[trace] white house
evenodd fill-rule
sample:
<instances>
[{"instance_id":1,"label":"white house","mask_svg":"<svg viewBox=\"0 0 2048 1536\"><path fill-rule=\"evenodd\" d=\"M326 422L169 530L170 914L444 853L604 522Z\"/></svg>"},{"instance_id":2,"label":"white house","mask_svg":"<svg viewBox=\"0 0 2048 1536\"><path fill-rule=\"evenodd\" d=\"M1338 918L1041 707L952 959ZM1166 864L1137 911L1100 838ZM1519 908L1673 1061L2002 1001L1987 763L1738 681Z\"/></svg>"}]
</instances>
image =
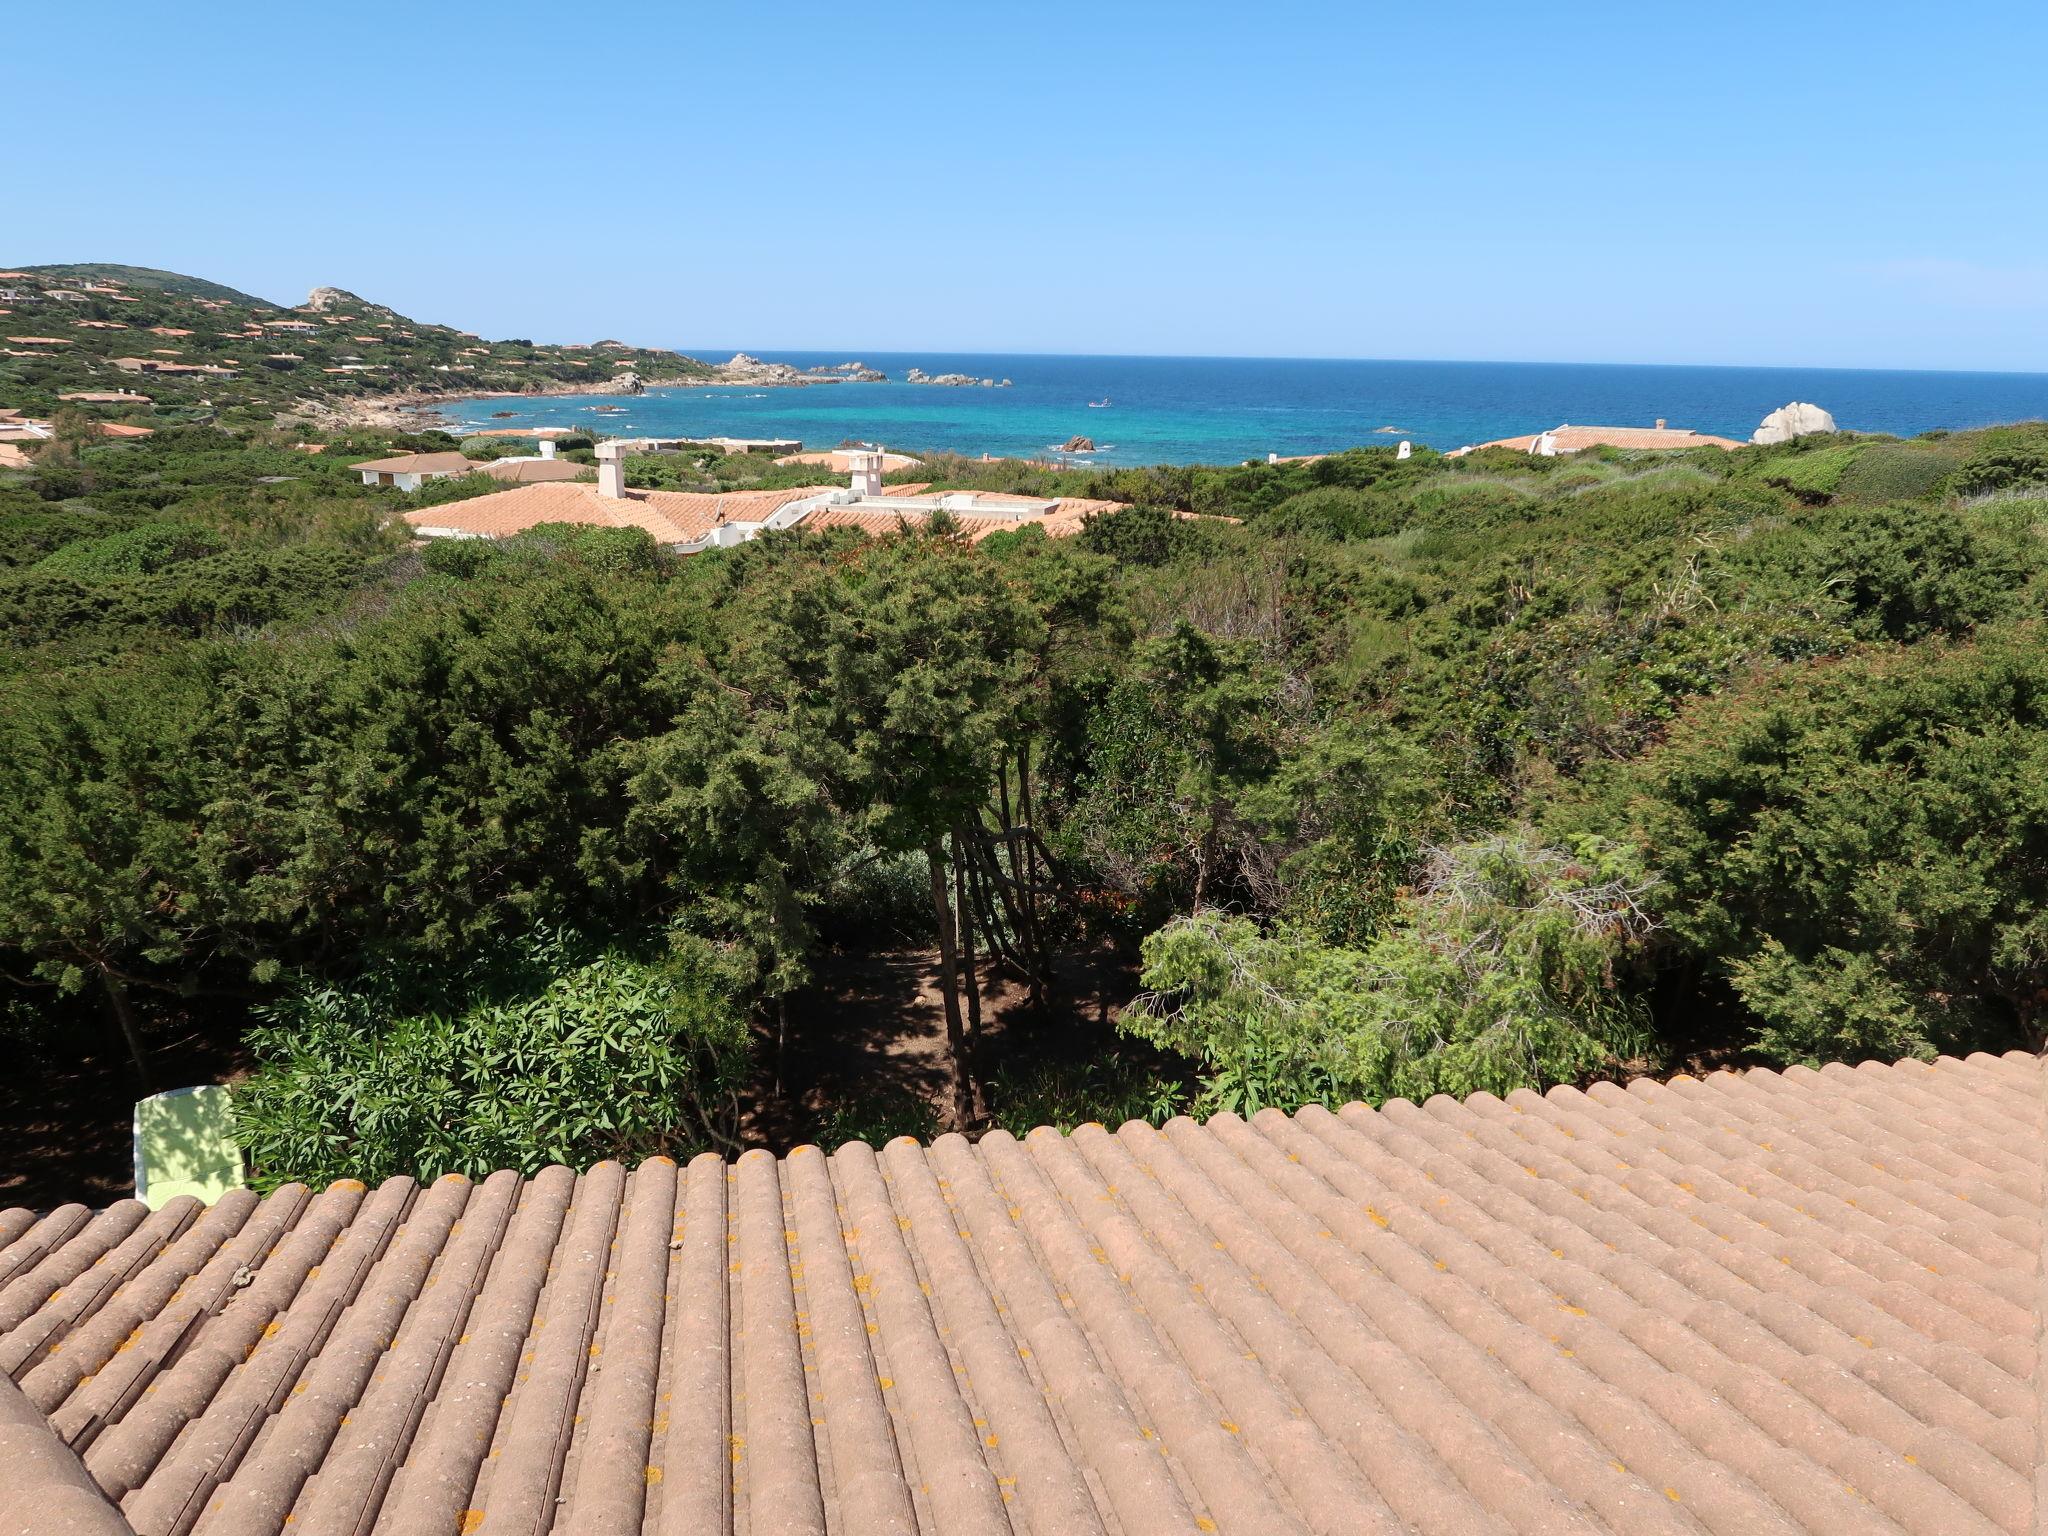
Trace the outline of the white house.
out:
<instances>
[{"instance_id":1,"label":"white house","mask_svg":"<svg viewBox=\"0 0 2048 1536\"><path fill-rule=\"evenodd\" d=\"M351 468L361 474L365 486L392 486L407 492L415 491L428 480L455 477L470 473L483 466L458 452L449 451L429 454L411 454L353 464Z\"/></svg>"}]
</instances>

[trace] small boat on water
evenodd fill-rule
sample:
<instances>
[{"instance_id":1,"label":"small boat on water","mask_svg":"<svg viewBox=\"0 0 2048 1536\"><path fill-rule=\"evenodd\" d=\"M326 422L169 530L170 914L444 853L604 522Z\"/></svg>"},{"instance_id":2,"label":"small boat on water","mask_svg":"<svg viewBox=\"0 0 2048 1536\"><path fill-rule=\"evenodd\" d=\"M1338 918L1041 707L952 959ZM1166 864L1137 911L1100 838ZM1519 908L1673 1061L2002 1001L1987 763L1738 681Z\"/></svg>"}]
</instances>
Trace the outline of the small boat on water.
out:
<instances>
[{"instance_id":1,"label":"small boat on water","mask_svg":"<svg viewBox=\"0 0 2048 1536\"><path fill-rule=\"evenodd\" d=\"M1102 400L1086 402L1090 408L1111 408L1112 402L1109 397L1105 396Z\"/></svg>"}]
</instances>

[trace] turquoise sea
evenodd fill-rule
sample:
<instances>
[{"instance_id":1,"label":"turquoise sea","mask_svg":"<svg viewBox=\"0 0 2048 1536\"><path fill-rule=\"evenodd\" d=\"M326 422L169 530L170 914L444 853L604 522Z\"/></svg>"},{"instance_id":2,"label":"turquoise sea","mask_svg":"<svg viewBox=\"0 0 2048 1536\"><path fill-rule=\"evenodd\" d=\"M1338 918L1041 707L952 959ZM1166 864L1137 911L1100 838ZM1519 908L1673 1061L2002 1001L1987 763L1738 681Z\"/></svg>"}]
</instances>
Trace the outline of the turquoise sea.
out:
<instances>
[{"instance_id":1,"label":"turquoise sea","mask_svg":"<svg viewBox=\"0 0 2048 1536\"><path fill-rule=\"evenodd\" d=\"M1570 423L1649 426L1660 416L1673 425L1745 440L1766 413L1796 398L1829 409L1843 428L1906 435L2048 416L2048 374L1455 362L867 353L856 359L889 374L891 382L767 389L736 387L662 389L634 397L575 396L455 401L442 409L459 426L579 426L615 435L781 437L819 449L855 439L901 448L1038 457L1076 434L1099 445L1084 461L1109 464L1228 462L1408 439L1441 449ZM1013 380L1010 388L948 387L900 383L910 367ZM853 361L843 354L769 352L754 355L806 367ZM689 348L690 355L723 360L734 348ZM625 414L592 412L603 404L624 405Z\"/></svg>"}]
</instances>

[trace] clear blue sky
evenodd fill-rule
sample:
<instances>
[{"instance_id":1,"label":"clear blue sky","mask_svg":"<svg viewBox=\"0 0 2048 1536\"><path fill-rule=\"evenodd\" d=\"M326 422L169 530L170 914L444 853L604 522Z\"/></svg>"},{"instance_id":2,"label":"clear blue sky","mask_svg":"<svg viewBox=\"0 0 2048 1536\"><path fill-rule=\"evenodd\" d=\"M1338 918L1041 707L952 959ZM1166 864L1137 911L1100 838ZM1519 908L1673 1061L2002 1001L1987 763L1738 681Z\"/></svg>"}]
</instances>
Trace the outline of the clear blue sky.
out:
<instances>
[{"instance_id":1,"label":"clear blue sky","mask_svg":"<svg viewBox=\"0 0 2048 1536\"><path fill-rule=\"evenodd\" d=\"M184 270L287 301L324 282L487 335L840 351L969 350L2048 369L2048 117L2040 82L2048 5L2011 3L1492 3L905 3L164 5L130 0L64 18L31 69L0 68L0 140L17 153L0 196L0 263L107 259Z\"/></svg>"}]
</instances>

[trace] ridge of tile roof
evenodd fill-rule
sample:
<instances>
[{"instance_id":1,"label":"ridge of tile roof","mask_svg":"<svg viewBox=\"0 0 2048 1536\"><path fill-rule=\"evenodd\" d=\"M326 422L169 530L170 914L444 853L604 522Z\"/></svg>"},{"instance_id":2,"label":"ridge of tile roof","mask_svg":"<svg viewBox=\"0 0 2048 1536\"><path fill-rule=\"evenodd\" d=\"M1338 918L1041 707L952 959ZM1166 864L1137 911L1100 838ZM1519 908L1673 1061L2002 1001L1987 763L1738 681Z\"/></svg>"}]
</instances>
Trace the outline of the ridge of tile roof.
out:
<instances>
[{"instance_id":1,"label":"ridge of tile roof","mask_svg":"<svg viewBox=\"0 0 2048 1536\"><path fill-rule=\"evenodd\" d=\"M1188 1121L819 1149L515 1175L235 1192L217 1203L0 1212L0 1510L38 1533L634 1532L1347 1533L2022 1533L2034 1528L2044 1142L2042 1060L2015 1055L1747 1073Z\"/></svg>"}]
</instances>

